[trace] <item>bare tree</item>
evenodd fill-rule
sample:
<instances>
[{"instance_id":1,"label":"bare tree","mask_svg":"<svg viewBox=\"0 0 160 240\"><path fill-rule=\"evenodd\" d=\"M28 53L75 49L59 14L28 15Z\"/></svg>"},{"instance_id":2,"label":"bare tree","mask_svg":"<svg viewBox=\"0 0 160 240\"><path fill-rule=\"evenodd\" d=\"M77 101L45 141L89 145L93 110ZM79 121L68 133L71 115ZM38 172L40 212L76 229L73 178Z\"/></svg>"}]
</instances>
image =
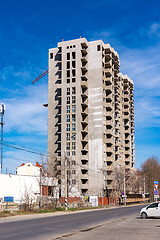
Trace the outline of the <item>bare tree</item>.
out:
<instances>
[{"instance_id":1,"label":"bare tree","mask_svg":"<svg viewBox=\"0 0 160 240\"><path fill-rule=\"evenodd\" d=\"M146 189L146 190L150 195L151 199L153 200L154 183L154 181L160 181L160 165L157 157L151 156L153 157L148 158L141 166L141 169L145 177Z\"/></svg>"},{"instance_id":2,"label":"bare tree","mask_svg":"<svg viewBox=\"0 0 160 240\"><path fill-rule=\"evenodd\" d=\"M124 173L125 175L124 168L121 166L116 166L114 170L114 193L113 191L112 195L120 197L122 194L123 191L124 193L124 176L125 178Z\"/></svg>"},{"instance_id":3,"label":"bare tree","mask_svg":"<svg viewBox=\"0 0 160 240\"><path fill-rule=\"evenodd\" d=\"M46 205L49 203L51 203L55 205L57 205L57 201L59 197L59 194L58 181L56 177L55 165L55 161L54 161L52 166L51 163L49 167L48 168L47 162L42 156L41 159L42 166L40 169L40 176L38 179L40 187L40 208L43 202L44 204L44 201Z\"/></svg>"}]
</instances>

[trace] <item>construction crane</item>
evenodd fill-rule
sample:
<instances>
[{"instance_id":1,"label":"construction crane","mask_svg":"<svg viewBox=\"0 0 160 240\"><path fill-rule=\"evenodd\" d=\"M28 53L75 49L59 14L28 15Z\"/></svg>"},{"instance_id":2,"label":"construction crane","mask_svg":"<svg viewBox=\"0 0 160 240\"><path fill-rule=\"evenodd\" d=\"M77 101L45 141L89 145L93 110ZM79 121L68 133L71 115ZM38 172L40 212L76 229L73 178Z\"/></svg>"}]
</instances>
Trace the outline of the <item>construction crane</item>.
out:
<instances>
[{"instance_id":1,"label":"construction crane","mask_svg":"<svg viewBox=\"0 0 160 240\"><path fill-rule=\"evenodd\" d=\"M44 72L34 80L33 80L32 84L36 83L38 81L48 74L48 70L47 70Z\"/></svg>"},{"instance_id":2,"label":"construction crane","mask_svg":"<svg viewBox=\"0 0 160 240\"><path fill-rule=\"evenodd\" d=\"M46 71L42 73L42 74L32 81L32 85L33 84L35 83L48 74L48 70L46 70ZM48 103L42 105L45 107L48 107Z\"/></svg>"}]
</instances>

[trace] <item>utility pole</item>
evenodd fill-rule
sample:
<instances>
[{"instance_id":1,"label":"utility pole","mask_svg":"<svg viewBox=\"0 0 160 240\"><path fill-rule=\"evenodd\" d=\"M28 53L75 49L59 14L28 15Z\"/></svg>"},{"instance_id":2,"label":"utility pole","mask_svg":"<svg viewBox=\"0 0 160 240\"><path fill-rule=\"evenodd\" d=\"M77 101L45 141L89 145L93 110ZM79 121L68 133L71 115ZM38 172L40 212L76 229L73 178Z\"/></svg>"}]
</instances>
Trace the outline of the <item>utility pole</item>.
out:
<instances>
[{"instance_id":1,"label":"utility pole","mask_svg":"<svg viewBox=\"0 0 160 240\"><path fill-rule=\"evenodd\" d=\"M0 106L1 121L1 174L2 172L3 158L3 124L4 126L3 118L5 110L6 109L4 104L2 102Z\"/></svg>"},{"instance_id":2,"label":"utility pole","mask_svg":"<svg viewBox=\"0 0 160 240\"><path fill-rule=\"evenodd\" d=\"M125 165L124 167L124 205L126 205L126 187L125 174Z\"/></svg>"},{"instance_id":3,"label":"utility pole","mask_svg":"<svg viewBox=\"0 0 160 240\"><path fill-rule=\"evenodd\" d=\"M41 209L42 203L42 168L40 168L40 199L39 206Z\"/></svg>"},{"instance_id":4,"label":"utility pole","mask_svg":"<svg viewBox=\"0 0 160 240\"><path fill-rule=\"evenodd\" d=\"M145 175L144 177L144 204L145 202Z\"/></svg>"},{"instance_id":5,"label":"utility pole","mask_svg":"<svg viewBox=\"0 0 160 240\"><path fill-rule=\"evenodd\" d=\"M67 181L68 177L67 179L67 158L65 154L64 168L65 166L65 209L67 212L68 208L68 197L67 199L68 195L68 192L67 183L68 185Z\"/></svg>"}]
</instances>

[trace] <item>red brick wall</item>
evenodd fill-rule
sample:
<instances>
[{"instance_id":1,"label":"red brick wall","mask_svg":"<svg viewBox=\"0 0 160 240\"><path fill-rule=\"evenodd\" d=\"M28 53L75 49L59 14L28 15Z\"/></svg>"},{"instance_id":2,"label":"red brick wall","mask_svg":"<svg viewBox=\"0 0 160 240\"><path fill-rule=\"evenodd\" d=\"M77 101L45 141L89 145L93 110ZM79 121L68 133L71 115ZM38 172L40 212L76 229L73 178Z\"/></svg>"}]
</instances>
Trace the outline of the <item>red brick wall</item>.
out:
<instances>
[{"instance_id":1,"label":"red brick wall","mask_svg":"<svg viewBox=\"0 0 160 240\"><path fill-rule=\"evenodd\" d=\"M81 198L79 197L69 197L67 198L69 203L71 203L76 202L81 200ZM65 197L60 197L59 200L60 203L65 203Z\"/></svg>"},{"instance_id":2,"label":"red brick wall","mask_svg":"<svg viewBox=\"0 0 160 240\"><path fill-rule=\"evenodd\" d=\"M44 196L48 196L48 186L42 186L42 195Z\"/></svg>"},{"instance_id":3,"label":"red brick wall","mask_svg":"<svg viewBox=\"0 0 160 240\"><path fill-rule=\"evenodd\" d=\"M98 197L98 203L100 206L104 205L102 206L109 205L117 205L118 203L118 198L117 197L113 198L109 197L110 198L106 197L101 198L103 197Z\"/></svg>"},{"instance_id":4,"label":"red brick wall","mask_svg":"<svg viewBox=\"0 0 160 240\"><path fill-rule=\"evenodd\" d=\"M102 197L98 197L98 202L99 206L112 205L117 205L118 203L118 198L104 197L102 200ZM68 203L71 203L81 201L81 198L79 197L68 197ZM65 197L60 197L59 200L60 203L65 203Z\"/></svg>"}]
</instances>

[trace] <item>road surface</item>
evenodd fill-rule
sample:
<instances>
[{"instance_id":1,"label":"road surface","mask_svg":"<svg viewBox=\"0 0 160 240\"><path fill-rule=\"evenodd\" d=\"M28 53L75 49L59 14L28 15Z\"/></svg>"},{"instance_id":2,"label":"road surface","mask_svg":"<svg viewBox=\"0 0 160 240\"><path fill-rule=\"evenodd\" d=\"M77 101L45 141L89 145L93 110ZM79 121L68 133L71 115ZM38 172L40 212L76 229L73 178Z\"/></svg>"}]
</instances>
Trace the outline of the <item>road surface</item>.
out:
<instances>
[{"instance_id":1,"label":"road surface","mask_svg":"<svg viewBox=\"0 0 160 240\"><path fill-rule=\"evenodd\" d=\"M143 205L138 206L131 206L119 207L107 209L95 210L85 211L81 211L77 213L72 213L66 214L61 212L59 216L54 216L54 213L36 217L34 215L29 217L25 216L21 216L3 219L0 219L0 240L10 240L8 239L17 240L27 240L25 239L34 240L40 240L63 239L59 236L68 235L72 233L87 231L93 227L100 226L107 222L109 223L114 222L119 220L120 221L124 219L128 219L130 216L138 214Z\"/></svg>"}]
</instances>

